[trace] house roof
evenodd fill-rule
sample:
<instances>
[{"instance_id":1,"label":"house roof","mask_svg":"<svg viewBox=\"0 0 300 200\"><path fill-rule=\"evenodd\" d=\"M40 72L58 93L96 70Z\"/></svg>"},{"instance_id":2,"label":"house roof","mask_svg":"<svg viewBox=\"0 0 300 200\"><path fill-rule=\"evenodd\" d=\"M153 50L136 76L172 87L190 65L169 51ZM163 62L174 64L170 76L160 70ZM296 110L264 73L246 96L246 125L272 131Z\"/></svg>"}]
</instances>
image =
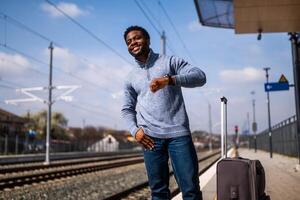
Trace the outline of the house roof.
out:
<instances>
[{"instance_id":1,"label":"house roof","mask_svg":"<svg viewBox=\"0 0 300 200\"><path fill-rule=\"evenodd\" d=\"M26 119L10 112L0 108L0 122L5 122L20 123L25 123L26 121Z\"/></svg>"}]
</instances>

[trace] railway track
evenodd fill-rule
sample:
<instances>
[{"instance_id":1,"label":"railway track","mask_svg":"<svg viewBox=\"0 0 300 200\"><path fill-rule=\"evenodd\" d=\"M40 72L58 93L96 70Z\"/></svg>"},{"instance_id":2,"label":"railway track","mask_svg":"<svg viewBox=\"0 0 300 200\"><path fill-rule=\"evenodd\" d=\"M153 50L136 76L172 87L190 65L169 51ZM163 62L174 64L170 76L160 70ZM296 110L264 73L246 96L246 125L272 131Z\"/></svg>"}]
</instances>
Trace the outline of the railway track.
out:
<instances>
[{"instance_id":1,"label":"railway track","mask_svg":"<svg viewBox=\"0 0 300 200\"><path fill-rule=\"evenodd\" d=\"M142 151L120 151L118 152L77 152L57 153L50 153L50 158L51 162L56 161L57 161L86 158L103 157L108 157L124 155L129 155L138 154L142 155ZM45 154L24 154L22 155L1 156L0 157L0 166L10 165L14 165L28 163L43 163L45 160Z\"/></svg>"},{"instance_id":2,"label":"railway track","mask_svg":"<svg viewBox=\"0 0 300 200\"><path fill-rule=\"evenodd\" d=\"M69 160L70 159L64 160L59 160L51 162L49 165L45 165L42 163L26 163L26 165L19 165L21 164L13 165L9 165L1 166L0 169L0 174L14 173L18 173L26 171L40 170L66 166L91 163L95 162L99 162L110 161L121 159L136 158L142 158L142 154L138 154L122 155L110 156L90 158L73 159Z\"/></svg>"},{"instance_id":3,"label":"railway track","mask_svg":"<svg viewBox=\"0 0 300 200\"><path fill-rule=\"evenodd\" d=\"M133 197L134 198L129 197L134 193L138 193L143 194L138 197L135 198L138 199L147 199L145 193L149 193L151 191L146 191L150 189L148 189L148 181L146 181L126 190L120 192L110 196L104 199L105 200L110 200L129 199L136 199ZM213 153L198 160L199 163L212 159L209 163L199 171L199 176L201 175L208 169L216 162L220 159L220 151L218 151ZM177 187L171 190L171 197L173 197L177 195L180 191L181 190ZM170 172L170 177L172 177L174 176L173 171ZM140 197L143 196L144 194L144 197Z\"/></svg>"},{"instance_id":4,"label":"railway track","mask_svg":"<svg viewBox=\"0 0 300 200\"><path fill-rule=\"evenodd\" d=\"M98 171L119 167L131 165L144 162L142 155L133 157L131 155L121 159L114 157L114 159L107 159L99 161L91 160L87 160L74 162L62 163L53 164L48 166L29 166L21 167L18 169L12 169L14 168L7 169L6 173L0 174L0 190L7 188L12 188L16 186L22 186L26 184L30 184L39 182L61 178L76 175ZM12 173L8 173L9 170Z\"/></svg>"},{"instance_id":5,"label":"railway track","mask_svg":"<svg viewBox=\"0 0 300 200\"><path fill-rule=\"evenodd\" d=\"M47 183L50 179L51 187L57 188L53 185L53 181L62 181L61 184L67 179L64 179L78 175L88 174L75 179L78 180L84 180L89 179L90 175L102 170L105 174L114 173L107 177L110 183L111 184L115 184L115 178L119 177L119 175L113 176L116 170L118 175L122 170L128 171L128 167L139 162L139 171L141 170L143 159L141 158L124 158L126 159L106 161L101 163L97 162L91 163L85 163L77 165L63 166L58 168L40 169L33 173L22 174L16 173L12 173L6 177L0 177L0 197L7 198L7 197L18 196L16 199L26 194L28 198L40 198L35 196L41 193L34 190L31 191L31 185L37 185L37 183ZM98 185L109 193L105 194L101 192L99 194L100 196L94 199L131 199L132 196L137 195L143 196L143 198L136 197L132 199L142 199L150 196L150 192L148 188L148 184L145 179L138 181L137 179L135 184L129 184L131 188L127 189L119 186L115 189L110 188L105 181L103 182L104 177L97 180L104 183L104 186ZM216 152L207 156L208 152L202 152L201 155L204 156L199 161L202 167L200 173L204 172L203 165L207 168L210 167L205 162L212 164L217 156L219 158L219 152ZM173 189L171 188L172 195L176 195L179 191L179 189L174 187L177 186L174 179ZM63 189L70 192L75 190L68 189L68 186ZM79 196L84 197L83 193L77 191ZM22 189L23 187L26 192L22 194ZM121 183L126 183L124 179ZM56 192L56 188L51 191ZM62 197L58 195L58 200ZM105 169L108 169L107 173ZM124 177L128 177L126 174ZM122 190L125 191L118 192ZM20 186L22 187L15 187Z\"/></svg>"}]
</instances>

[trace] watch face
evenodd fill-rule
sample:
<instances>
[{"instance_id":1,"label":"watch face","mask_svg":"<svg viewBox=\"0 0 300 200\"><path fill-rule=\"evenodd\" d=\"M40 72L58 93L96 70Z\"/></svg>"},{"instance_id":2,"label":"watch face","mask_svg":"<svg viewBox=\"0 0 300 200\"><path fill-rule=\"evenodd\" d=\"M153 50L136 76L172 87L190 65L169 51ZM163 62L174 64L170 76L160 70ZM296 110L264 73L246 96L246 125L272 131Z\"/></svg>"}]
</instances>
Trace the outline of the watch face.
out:
<instances>
[{"instance_id":1,"label":"watch face","mask_svg":"<svg viewBox=\"0 0 300 200\"><path fill-rule=\"evenodd\" d=\"M168 84L169 86L172 82L171 76L168 74L167 74L162 77L168 78Z\"/></svg>"}]
</instances>

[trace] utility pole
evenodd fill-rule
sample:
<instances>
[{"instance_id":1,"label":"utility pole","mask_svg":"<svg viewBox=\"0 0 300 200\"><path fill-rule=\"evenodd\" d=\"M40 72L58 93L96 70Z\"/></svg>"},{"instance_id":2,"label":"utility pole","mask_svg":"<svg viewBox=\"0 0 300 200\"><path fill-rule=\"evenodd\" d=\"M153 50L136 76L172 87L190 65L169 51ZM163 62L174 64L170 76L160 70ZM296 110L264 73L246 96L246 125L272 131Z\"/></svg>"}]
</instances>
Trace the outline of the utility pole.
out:
<instances>
[{"instance_id":1,"label":"utility pole","mask_svg":"<svg viewBox=\"0 0 300 200\"><path fill-rule=\"evenodd\" d=\"M166 54L166 38L165 33L166 32L162 31L161 38L161 54L164 55Z\"/></svg>"},{"instance_id":2,"label":"utility pole","mask_svg":"<svg viewBox=\"0 0 300 200\"><path fill-rule=\"evenodd\" d=\"M253 96L252 102L253 110L253 119L252 128L254 136L254 143L255 153L257 150L257 145L256 136L257 126L255 114L255 98L254 100L255 91L251 91L251 93Z\"/></svg>"},{"instance_id":3,"label":"utility pole","mask_svg":"<svg viewBox=\"0 0 300 200\"><path fill-rule=\"evenodd\" d=\"M21 92L26 95L30 97L30 98L19 99L5 100L5 103L9 104L13 104L15 105L20 102L27 102L38 101L47 104L48 108L47 117L47 121L46 140L46 152L44 164L46 165L50 164L49 154L50 148L50 142L51 120L51 107L54 102L58 100L63 100L67 102L72 100L72 96L66 96L71 93L75 90L81 86L74 86L76 85L70 86L52 86L52 71L53 49L53 43L51 42L49 47L50 51L50 68L49 79L49 83L48 87L43 87L23 88L15 90L18 92ZM40 91L42 90L48 90L48 100L43 99L34 94L30 93L33 91ZM63 90L67 90L58 96L53 100L52 99L52 90L54 89Z\"/></svg>"},{"instance_id":4,"label":"utility pole","mask_svg":"<svg viewBox=\"0 0 300 200\"><path fill-rule=\"evenodd\" d=\"M17 132L15 136L15 153L17 156L18 152L19 138L19 136L20 132Z\"/></svg>"},{"instance_id":5,"label":"utility pole","mask_svg":"<svg viewBox=\"0 0 300 200\"><path fill-rule=\"evenodd\" d=\"M269 91L267 91L267 98L268 114L268 123L269 139L269 146L270 154L270 158L272 158L272 137L271 122L270 108L270 104ZM263 68L266 72L266 82L268 85L269 81L269 77L268 70L270 70L270 69L268 66L267 68Z\"/></svg>"},{"instance_id":6,"label":"utility pole","mask_svg":"<svg viewBox=\"0 0 300 200\"><path fill-rule=\"evenodd\" d=\"M85 124L85 119L82 119L82 136L84 134Z\"/></svg>"},{"instance_id":7,"label":"utility pole","mask_svg":"<svg viewBox=\"0 0 300 200\"><path fill-rule=\"evenodd\" d=\"M291 44L292 50L293 67L294 81L294 85L295 85L294 89L295 95L296 111L296 115L297 119L296 124L296 129L298 148L298 157L299 163L297 164L300 164L300 95L299 97L300 93L300 46L299 33L289 33L290 37Z\"/></svg>"},{"instance_id":8,"label":"utility pole","mask_svg":"<svg viewBox=\"0 0 300 200\"><path fill-rule=\"evenodd\" d=\"M85 119L82 119L82 136L85 137L84 135L85 133L85 122L86 124ZM82 152L86 147L87 143L86 140L85 140L80 143L83 144L78 146L80 147L81 145L82 149L81 148Z\"/></svg>"},{"instance_id":9,"label":"utility pole","mask_svg":"<svg viewBox=\"0 0 300 200\"><path fill-rule=\"evenodd\" d=\"M49 78L48 95L48 100L47 105L48 103L47 121L47 125L46 142L46 158L44 164L47 165L50 163L49 152L50 154L50 141L51 123L51 117L52 99L52 72L53 48L53 43L51 42L49 47L50 53L50 65Z\"/></svg>"},{"instance_id":10,"label":"utility pole","mask_svg":"<svg viewBox=\"0 0 300 200\"><path fill-rule=\"evenodd\" d=\"M250 125L249 112L247 112L247 130L246 135L247 135L249 139L248 142L249 140L249 145L248 146L250 150L250 136L249 138L250 132Z\"/></svg>"},{"instance_id":11,"label":"utility pole","mask_svg":"<svg viewBox=\"0 0 300 200\"><path fill-rule=\"evenodd\" d=\"M208 107L209 113L208 112L209 116L209 133L210 131L209 135L210 133L209 142L209 150L212 151L212 127L211 112L211 107L210 103L208 103Z\"/></svg>"},{"instance_id":12,"label":"utility pole","mask_svg":"<svg viewBox=\"0 0 300 200\"><path fill-rule=\"evenodd\" d=\"M247 112L247 134L250 134L250 121L249 112Z\"/></svg>"}]
</instances>

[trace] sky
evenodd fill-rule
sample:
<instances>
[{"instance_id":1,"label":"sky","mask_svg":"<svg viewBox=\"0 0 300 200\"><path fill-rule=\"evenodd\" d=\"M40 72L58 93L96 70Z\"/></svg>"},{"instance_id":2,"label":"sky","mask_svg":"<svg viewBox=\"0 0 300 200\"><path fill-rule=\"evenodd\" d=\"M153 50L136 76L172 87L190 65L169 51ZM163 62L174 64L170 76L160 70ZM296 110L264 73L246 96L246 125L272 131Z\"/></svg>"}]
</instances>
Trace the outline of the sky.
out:
<instances>
[{"instance_id":1,"label":"sky","mask_svg":"<svg viewBox=\"0 0 300 200\"><path fill-rule=\"evenodd\" d=\"M29 98L24 94L16 91L17 88L47 87L49 80L50 41L54 42L53 57L53 86L80 86L71 93L72 101L64 101L58 98L66 89L53 89L53 98L58 100L53 102L52 110L56 112L62 112L68 120L68 126L82 127L87 125L100 126L122 130L126 129L126 125L120 117L122 102L123 83L127 74L136 66L134 60L129 54L122 35L128 26L135 25L143 26L149 32L151 39L151 48L156 52L161 52L160 33L165 30L167 41L166 55L173 55L183 58L206 73L207 79L206 85L202 87L189 89L183 88L186 107L189 116L191 130L202 130L209 131L209 114L208 105L211 105L212 132L220 133L220 97L225 96L228 100L228 133L233 132L235 124L239 126L241 131L246 130L253 121L253 113L252 100L255 99L255 116L258 126L258 132L268 128L266 96L263 85L266 81L264 67L270 67L269 76L270 82L278 82L282 73L292 85L293 81L293 70L289 37L286 33L271 33L262 35L262 40L257 41L257 34L235 34L234 30L208 27L204 27L198 22L198 18L193 0L105 0L65 1L51 0L57 7L65 12L70 18L63 15L46 1L38 0L0 0L0 108L19 115L23 115L28 112L33 113L47 108L47 105L39 101L19 103L15 105L5 103L5 100ZM271 124L274 125L294 115L295 115L294 87L288 91L270 92L271 116ZM49 98L46 90L31 92L35 95L43 99ZM250 91L256 91L253 96Z\"/></svg>"}]
</instances>

